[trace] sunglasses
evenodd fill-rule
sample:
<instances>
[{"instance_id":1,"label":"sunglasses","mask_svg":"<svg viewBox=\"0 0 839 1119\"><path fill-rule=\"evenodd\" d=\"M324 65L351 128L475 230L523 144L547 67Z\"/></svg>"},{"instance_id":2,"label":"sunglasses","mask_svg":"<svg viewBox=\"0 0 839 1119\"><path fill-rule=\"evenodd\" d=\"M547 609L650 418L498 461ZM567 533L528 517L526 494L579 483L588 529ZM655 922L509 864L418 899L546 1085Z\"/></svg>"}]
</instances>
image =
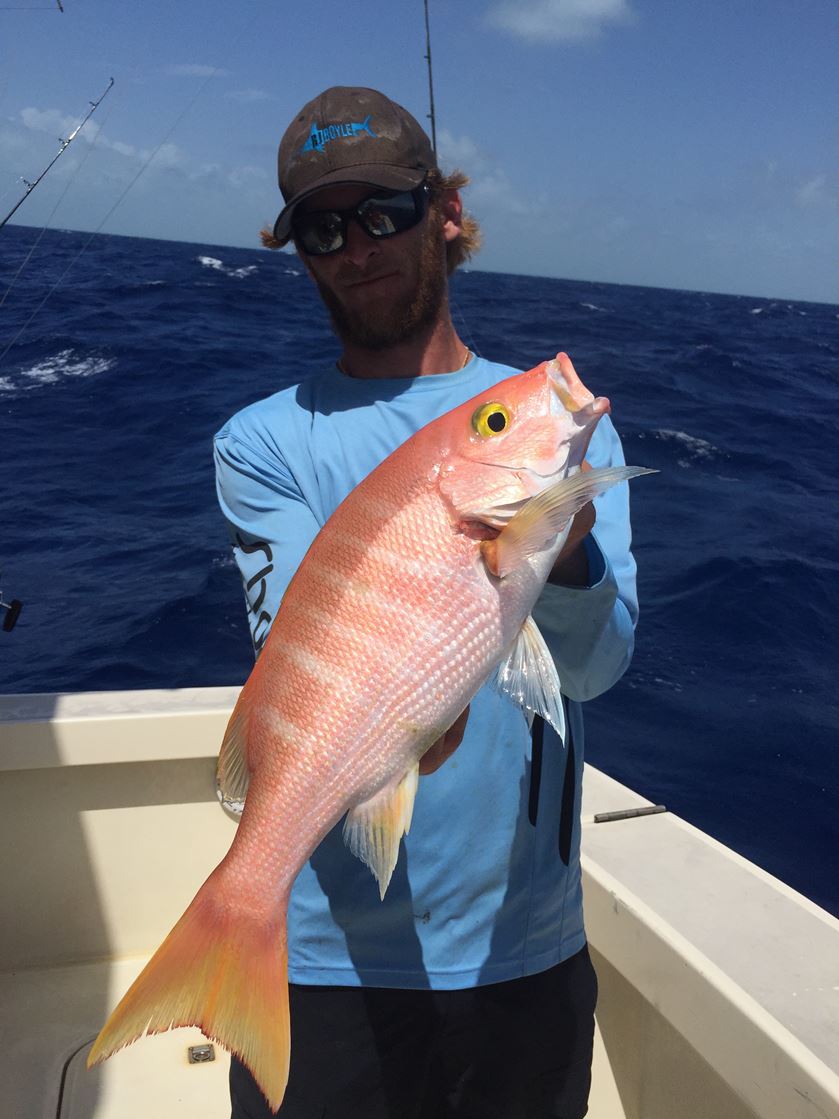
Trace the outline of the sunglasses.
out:
<instances>
[{"instance_id":1,"label":"sunglasses","mask_svg":"<svg viewBox=\"0 0 839 1119\"><path fill-rule=\"evenodd\" d=\"M355 206L343 210L334 209L296 213L292 222L292 229L298 245L309 255L327 255L341 250L346 245L348 221L354 220L368 236L374 239L384 239L413 228L423 219L428 206L429 184L425 182L413 190L399 193L387 193L367 198Z\"/></svg>"}]
</instances>

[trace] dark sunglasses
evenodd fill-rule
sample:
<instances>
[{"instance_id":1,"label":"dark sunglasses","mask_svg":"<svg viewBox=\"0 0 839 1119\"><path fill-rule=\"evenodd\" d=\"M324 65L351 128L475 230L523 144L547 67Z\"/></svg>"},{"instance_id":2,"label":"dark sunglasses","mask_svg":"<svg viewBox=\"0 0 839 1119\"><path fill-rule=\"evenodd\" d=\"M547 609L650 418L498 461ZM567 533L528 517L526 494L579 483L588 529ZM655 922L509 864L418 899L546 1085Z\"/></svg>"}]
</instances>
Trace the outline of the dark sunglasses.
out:
<instances>
[{"instance_id":1,"label":"dark sunglasses","mask_svg":"<svg viewBox=\"0 0 839 1119\"><path fill-rule=\"evenodd\" d=\"M386 193L367 198L355 206L340 210L334 209L296 213L291 224L299 248L309 255L327 255L338 251L346 245L348 221L355 220L367 235L374 239L387 238L412 228L422 220L427 209L430 187L425 181L413 190L394 194Z\"/></svg>"}]
</instances>

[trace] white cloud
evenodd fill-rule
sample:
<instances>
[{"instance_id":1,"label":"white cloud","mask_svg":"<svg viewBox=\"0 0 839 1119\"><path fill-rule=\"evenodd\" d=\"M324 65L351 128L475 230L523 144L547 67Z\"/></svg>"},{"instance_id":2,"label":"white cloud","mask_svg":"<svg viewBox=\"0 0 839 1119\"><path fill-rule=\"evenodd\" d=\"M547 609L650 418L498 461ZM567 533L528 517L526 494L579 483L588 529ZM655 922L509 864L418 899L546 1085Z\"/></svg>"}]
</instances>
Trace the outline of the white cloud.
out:
<instances>
[{"instance_id":1,"label":"white cloud","mask_svg":"<svg viewBox=\"0 0 839 1119\"><path fill-rule=\"evenodd\" d=\"M227 174L227 181L238 189L244 189L261 186L269 177L267 171L260 166L244 165L232 169Z\"/></svg>"},{"instance_id":2,"label":"white cloud","mask_svg":"<svg viewBox=\"0 0 839 1119\"><path fill-rule=\"evenodd\" d=\"M116 152L127 157L132 157L137 154L136 150L132 145L126 144L120 141L114 141L109 146Z\"/></svg>"},{"instance_id":3,"label":"white cloud","mask_svg":"<svg viewBox=\"0 0 839 1119\"><path fill-rule=\"evenodd\" d=\"M635 16L626 0L497 0L486 13L486 20L491 26L531 42L555 42L575 41L596 37L609 25L629 22Z\"/></svg>"},{"instance_id":4,"label":"white cloud","mask_svg":"<svg viewBox=\"0 0 839 1119\"><path fill-rule=\"evenodd\" d=\"M269 99L269 94L262 90L251 88L246 89L229 91L225 96L229 99L236 101L242 104L247 104L267 100Z\"/></svg>"},{"instance_id":5,"label":"white cloud","mask_svg":"<svg viewBox=\"0 0 839 1119\"><path fill-rule=\"evenodd\" d=\"M474 174L479 168L487 163L486 157L482 154L476 143L470 137L456 137L446 129L441 129L438 136L438 155L441 165L446 169L457 167L470 174Z\"/></svg>"},{"instance_id":6,"label":"white cloud","mask_svg":"<svg viewBox=\"0 0 839 1119\"><path fill-rule=\"evenodd\" d=\"M834 209L839 208L839 192L829 184L827 174L820 173L801 185L796 192L796 198L798 205L804 208Z\"/></svg>"},{"instance_id":7,"label":"white cloud","mask_svg":"<svg viewBox=\"0 0 839 1119\"><path fill-rule=\"evenodd\" d=\"M69 116L56 109L39 110L31 107L21 110L21 118L28 129L53 135L58 140L67 138L82 119ZM111 140L101 132L100 126L93 120L88 120L78 135L78 140L85 140L88 144L111 150L124 157L144 163L152 157L152 149L139 149L132 145L116 140ZM187 166L188 162L184 153L175 144L166 143L155 153L153 163L157 169ZM65 172L75 164L65 157L62 168Z\"/></svg>"},{"instance_id":8,"label":"white cloud","mask_svg":"<svg viewBox=\"0 0 839 1119\"><path fill-rule=\"evenodd\" d=\"M150 159L153 167L157 170L180 168L187 168L190 162L183 150L173 143L163 143L152 155L148 150L138 153L143 162Z\"/></svg>"},{"instance_id":9,"label":"white cloud","mask_svg":"<svg viewBox=\"0 0 839 1119\"><path fill-rule=\"evenodd\" d=\"M202 64L175 64L166 67L166 73L173 76L181 76L202 78L227 76L229 72L224 69Z\"/></svg>"},{"instance_id":10,"label":"white cloud","mask_svg":"<svg viewBox=\"0 0 839 1119\"><path fill-rule=\"evenodd\" d=\"M450 171L457 167L470 177L470 183L466 189L465 202L466 208L475 212L479 218L482 212L493 211L509 215L525 215L540 211L545 203L545 196L522 192L511 180L506 170L500 167L468 136L457 137L444 128L438 135L438 153L443 171Z\"/></svg>"},{"instance_id":11,"label":"white cloud","mask_svg":"<svg viewBox=\"0 0 839 1119\"><path fill-rule=\"evenodd\" d=\"M39 110L33 107L28 107L21 110L21 118L25 126L31 130L45 132L53 135L58 139L65 139L80 122L81 118L76 118L66 115L55 109Z\"/></svg>"}]
</instances>

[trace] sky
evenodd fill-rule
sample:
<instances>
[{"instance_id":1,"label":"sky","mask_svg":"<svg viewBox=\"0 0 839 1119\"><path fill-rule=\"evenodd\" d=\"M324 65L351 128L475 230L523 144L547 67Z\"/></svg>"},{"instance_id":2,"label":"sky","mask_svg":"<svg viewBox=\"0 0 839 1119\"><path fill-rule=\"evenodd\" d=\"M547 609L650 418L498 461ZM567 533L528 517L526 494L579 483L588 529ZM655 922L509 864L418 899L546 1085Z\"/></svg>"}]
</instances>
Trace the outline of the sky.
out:
<instances>
[{"instance_id":1,"label":"sky","mask_svg":"<svg viewBox=\"0 0 839 1119\"><path fill-rule=\"evenodd\" d=\"M485 246L473 265L482 270L839 303L839 2L827 0L429 0L439 158L443 170L461 169L471 176L463 201L483 226ZM0 220L53 157L60 143L114 77L116 83L71 146L16 213L13 223L226 245L257 246L259 227L272 224L282 204L276 181L276 150L285 127L305 103L329 85L365 85L381 89L427 124L428 90L423 0L322 0L318 5L255 0L62 0L63 14L53 0L0 0Z\"/></svg>"}]
</instances>

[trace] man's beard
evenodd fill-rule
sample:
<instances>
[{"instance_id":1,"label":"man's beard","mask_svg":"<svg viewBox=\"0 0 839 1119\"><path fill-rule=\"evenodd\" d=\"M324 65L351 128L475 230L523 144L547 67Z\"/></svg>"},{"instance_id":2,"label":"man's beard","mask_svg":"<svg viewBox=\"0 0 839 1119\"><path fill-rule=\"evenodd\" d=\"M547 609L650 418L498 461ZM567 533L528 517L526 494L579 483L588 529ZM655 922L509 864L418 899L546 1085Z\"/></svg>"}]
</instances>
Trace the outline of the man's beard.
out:
<instances>
[{"instance_id":1,"label":"man's beard","mask_svg":"<svg viewBox=\"0 0 839 1119\"><path fill-rule=\"evenodd\" d=\"M322 298L330 314L335 331L343 342L375 351L384 350L417 337L433 325L444 302L447 290L447 280L445 264L445 246L442 240L440 216L432 209L429 213L417 256L417 282L415 288L406 296L387 303L380 311L356 311L344 305L333 289L315 279Z\"/></svg>"}]
</instances>

